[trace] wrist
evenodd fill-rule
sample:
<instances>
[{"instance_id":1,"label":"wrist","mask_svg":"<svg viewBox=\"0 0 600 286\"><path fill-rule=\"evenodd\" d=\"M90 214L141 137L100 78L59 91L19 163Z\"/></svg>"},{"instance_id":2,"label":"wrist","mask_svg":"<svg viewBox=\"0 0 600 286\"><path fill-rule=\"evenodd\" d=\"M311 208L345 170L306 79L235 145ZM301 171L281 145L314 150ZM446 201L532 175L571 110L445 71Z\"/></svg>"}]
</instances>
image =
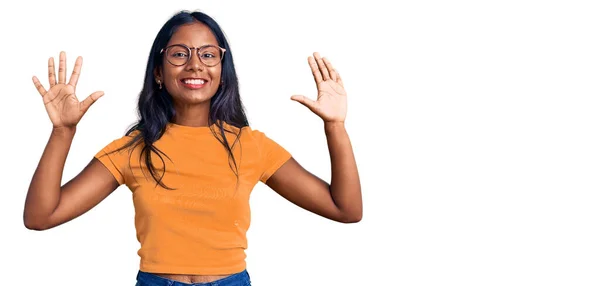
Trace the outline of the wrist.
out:
<instances>
[{"instance_id":1,"label":"wrist","mask_svg":"<svg viewBox=\"0 0 600 286\"><path fill-rule=\"evenodd\" d=\"M341 129L345 128L345 122L343 121L325 121L324 124L325 129L328 130L333 130L343 128Z\"/></svg>"},{"instance_id":2,"label":"wrist","mask_svg":"<svg viewBox=\"0 0 600 286\"><path fill-rule=\"evenodd\" d=\"M72 127L53 127L52 132L52 134L54 134L62 136L74 136L74 135L76 132L76 127L74 126Z\"/></svg>"}]
</instances>

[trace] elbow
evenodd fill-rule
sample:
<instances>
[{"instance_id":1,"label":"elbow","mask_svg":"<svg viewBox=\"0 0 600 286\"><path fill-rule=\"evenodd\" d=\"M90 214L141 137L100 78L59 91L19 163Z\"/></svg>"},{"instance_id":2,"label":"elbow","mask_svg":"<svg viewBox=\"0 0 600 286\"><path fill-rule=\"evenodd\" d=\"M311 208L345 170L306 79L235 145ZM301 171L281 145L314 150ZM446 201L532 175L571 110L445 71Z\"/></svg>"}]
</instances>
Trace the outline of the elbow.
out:
<instances>
[{"instance_id":1,"label":"elbow","mask_svg":"<svg viewBox=\"0 0 600 286\"><path fill-rule=\"evenodd\" d=\"M34 219L29 219L26 217L24 217L24 220L23 220L25 228L29 229L30 230L41 231L49 229L49 227L43 221Z\"/></svg>"},{"instance_id":2,"label":"elbow","mask_svg":"<svg viewBox=\"0 0 600 286\"><path fill-rule=\"evenodd\" d=\"M48 228L40 224L34 223L27 223L27 222L24 224L27 229L37 231L42 231L48 229Z\"/></svg>"},{"instance_id":3,"label":"elbow","mask_svg":"<svg viewBox=\"0 0 600 286\"><path fill-rule=\"evenodd\" d=\"M362 219L362 212L359 213L350 215L348 215L344 216L341 222L346 224L357 223L361 221Z\"/></svg>"},{"instance_id":4,"label":"elbow","mask_svg":"<svg viewBox=\"0 0 600 286\"><path fill-rule=\"evenodd\" d=\"M347 219L344 223L348 224L353 223L357 223L361 221L362 220L362 216L358 216L354 218Z\"/></svg>"}]
</instances>

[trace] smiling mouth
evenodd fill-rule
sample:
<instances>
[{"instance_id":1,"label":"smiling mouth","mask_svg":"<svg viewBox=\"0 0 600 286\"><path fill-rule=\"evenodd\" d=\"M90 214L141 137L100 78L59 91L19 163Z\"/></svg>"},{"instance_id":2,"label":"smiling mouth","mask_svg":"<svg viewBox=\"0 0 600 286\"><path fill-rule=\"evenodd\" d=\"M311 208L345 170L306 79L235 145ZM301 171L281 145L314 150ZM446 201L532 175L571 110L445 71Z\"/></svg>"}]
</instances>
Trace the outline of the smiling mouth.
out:
<instances>
[{"instance_id":1,"label":"smiling mouth","mask_svg":"<svg viewBox=\"0 0 600 286\"><path fill-rule=\"evenodd\" d=\"M183 79L181 81L185 87L192 89L198 89L203 87L206 85L207 81L203 79Z\"/></svg>"}]
</instances>

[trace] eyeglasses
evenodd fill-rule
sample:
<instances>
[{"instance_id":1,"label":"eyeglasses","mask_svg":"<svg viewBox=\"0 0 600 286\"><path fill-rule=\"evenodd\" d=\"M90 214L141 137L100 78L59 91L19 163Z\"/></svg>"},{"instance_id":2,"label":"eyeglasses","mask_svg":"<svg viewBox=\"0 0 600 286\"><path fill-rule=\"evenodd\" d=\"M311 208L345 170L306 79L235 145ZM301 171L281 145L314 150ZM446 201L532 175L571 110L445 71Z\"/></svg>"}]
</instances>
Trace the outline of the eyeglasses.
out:
<instances>
[{"instance_id":1,"label":"eyeglasses","mask_svg":"<svg viewBox=\"0 0 600 286\"><path fill-rule=\"evenodd\" d=\"M185 45L181 44L175 44L161 49L160 53L165 53L168 62L175 66L182 66L188 63L191 58L192 50L196 50L196 52L201 62L205 65L209 67L213 67L220 63L226 50L226 49L217 46L211 45L206 45L199 47L189 47Z\"/></svg>"}]
</instances>

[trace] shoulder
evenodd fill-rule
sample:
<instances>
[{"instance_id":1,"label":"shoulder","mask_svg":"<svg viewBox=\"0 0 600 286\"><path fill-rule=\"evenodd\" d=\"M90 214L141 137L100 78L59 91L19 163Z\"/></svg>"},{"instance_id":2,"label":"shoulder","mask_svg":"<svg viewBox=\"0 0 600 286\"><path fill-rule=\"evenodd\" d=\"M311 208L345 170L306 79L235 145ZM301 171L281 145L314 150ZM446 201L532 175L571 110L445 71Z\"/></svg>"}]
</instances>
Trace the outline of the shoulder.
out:
<instances>
[{"instance_id":1,"label":"shoulder","mask_svg":"<svg viewBox=\"0 0 600 286\"><path fill-rule=\"evenodd\" d=\"M261 130L254 129L248 125L240 127L237 127L231 124L223 122L223 127L226 134L231 135L240 135L240 140L247 141L259 141L263 140L266 136ZM217 130L218 133L218 129Z\"/></svg>"},{"instance_id":2,"label":"shoulder","mask_svg":"<svg viewBox=\"0 0 600 286\"><path fill-rule=\"evenodd\" d=\"M241 135L246 138L246 141L250 141L260 146L264 145L268 141L273 141L269 137L263 130L259 129L255 129L249 126L246 126L242 128Z\"/></svg>"},{"instance_id":3,"label":"shoulder","mask_svg":"<svg viewBox=\"0 0 600 286\"><path fill-rule=\"evenodd\" d=\"M257 129L253 129L252 127L248 126L244 128L251 138L258 140L262 140L262 139L266 138L266 134L261 130Z\"/></svg>"},{"instance_id":4,"label":"shoulder","mask_svg":"<svg viewBox=\"0 0 600 286\"><path fill-rule=\"evenodd\" d=\"M250 127L245 127L243 133L247 134L248 141L252 141L259 150L264 154L268 154L276 151L281 153L287 156L287 152L284 147L283 148L275 138L275 137L260 129L254 129Z\"/></svg>"},{"instance_id":5,"label":"shoulder","mask_svg":"<svg viewBox=\"0 0 600 286\"><path fill-rule=\"evenodd\" d=\"M120 137L116 138L110 139L105 146L104 145L103 151L108 151L108 152L117 150L129 145L129 143L133 141L137 135L141 133L138 129L133 131L125 134ZM126 148L124 149L128 149L130 148Z\"/></svg>"},{"instance_id":6,"label":"shoulder","mask_svg":"<svg viewBox=\"0 0 600 286\"><path fill-rule=\"evenodd\" d=\"M125 144L133 140L141 134L141 131L139 130L134 130L132 131L127 133L119 138L117 138L113 141L116 142L117 142L121 144Z\"/></svg>"}]
</instances>

